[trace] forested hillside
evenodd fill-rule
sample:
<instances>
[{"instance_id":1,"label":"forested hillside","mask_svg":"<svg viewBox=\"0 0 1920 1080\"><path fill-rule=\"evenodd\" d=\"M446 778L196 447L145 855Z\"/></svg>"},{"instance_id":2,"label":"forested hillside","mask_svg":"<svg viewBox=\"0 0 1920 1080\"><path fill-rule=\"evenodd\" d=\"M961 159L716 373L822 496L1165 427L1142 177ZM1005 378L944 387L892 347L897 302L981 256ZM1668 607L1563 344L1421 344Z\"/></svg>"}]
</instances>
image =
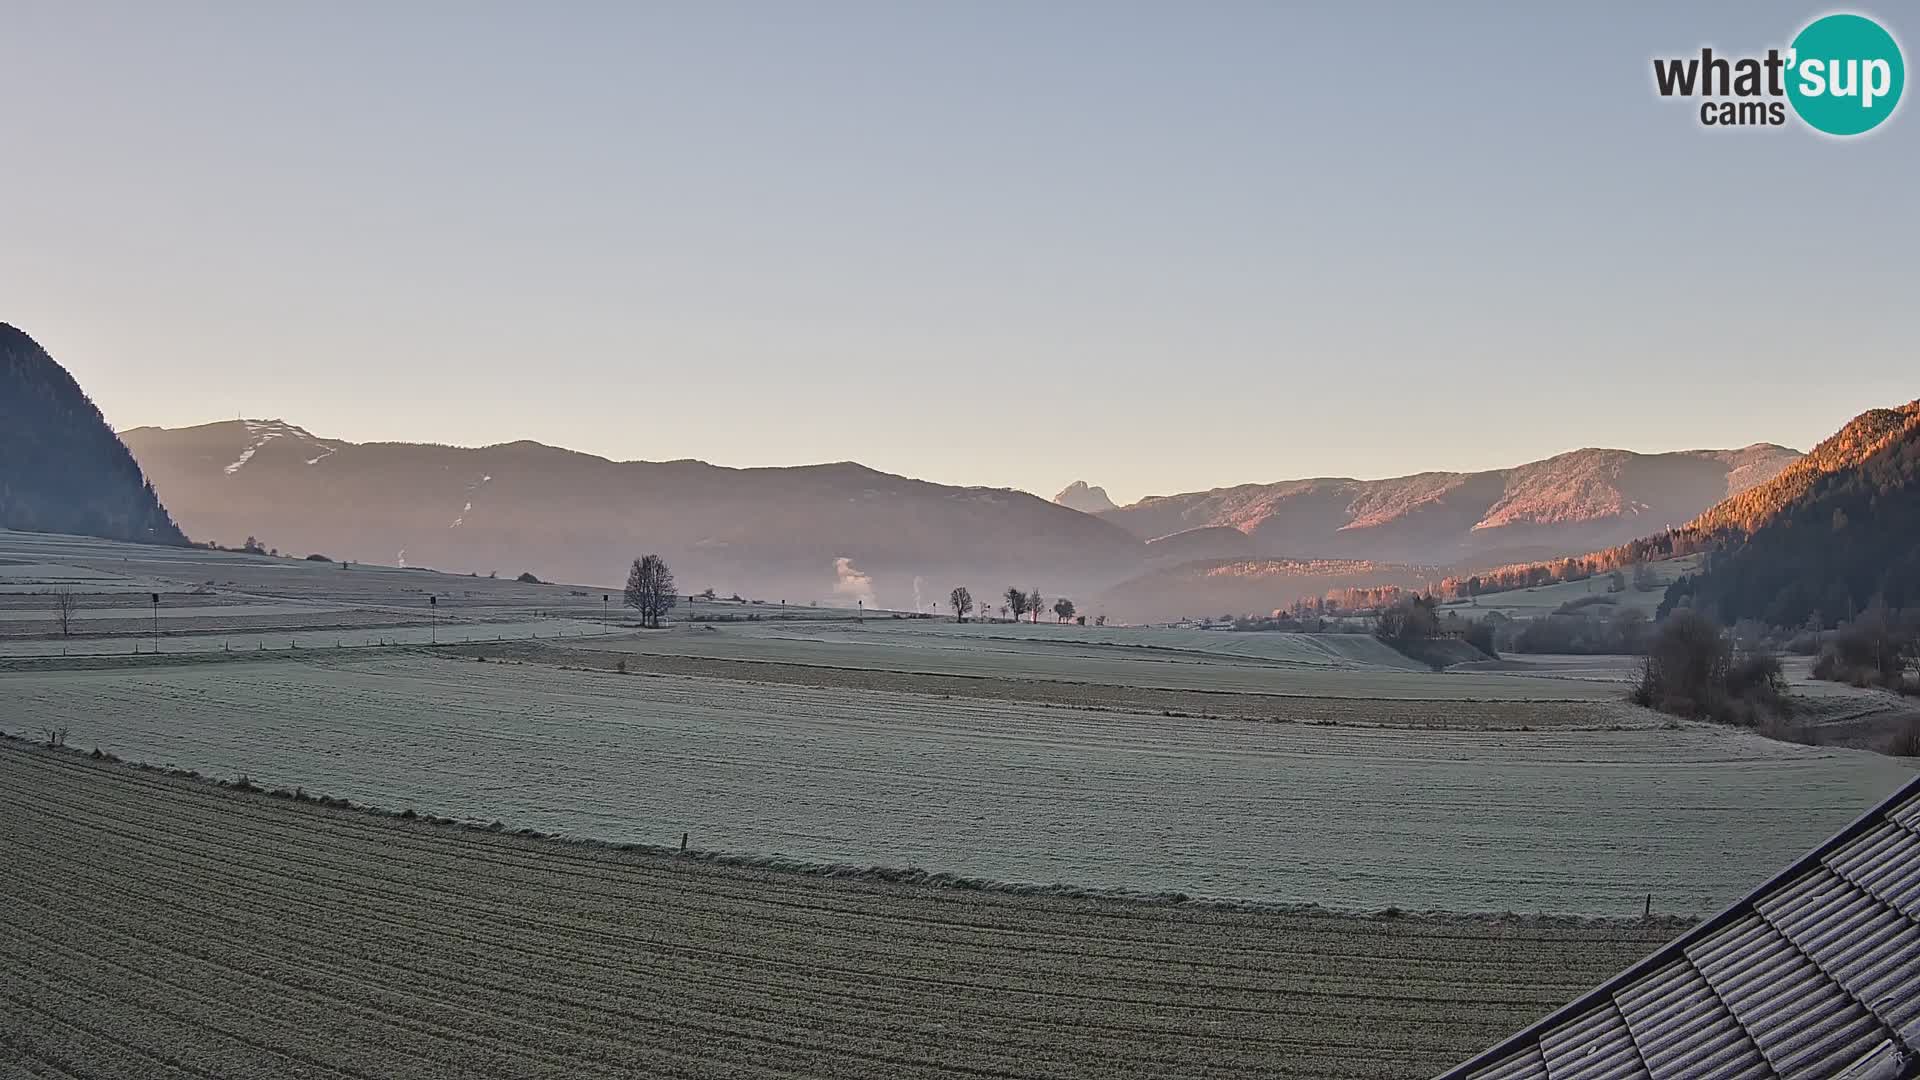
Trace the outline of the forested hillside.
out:
<instances>
[{"instance_id":1,"label":"forested hillside","mask_svg":"<svg viewBox=\"0 0 1920 1080\"><path fill-rule=\"evenodd\" d=\"M1724 500L1770 480L1801 456L1796 451L1770 443L1738 449L1645 454L1609 449L1578 450L1510 468L1474 473L1431 472L1380 480L1325 478L1250 485L1150 498L1100 514L1145 540L1203 528L1230 527L1246 533L1255 556L1336 558L1436 565L1488 566L1510 561L1556 558L1622 543L1687 521Z\"/></svg>"},{"instance_id":2,"label":"forested hillside","mask_svg":"<svg viewBox=\"0 0 1920 1080\"><path fill-rule=\"evenodd\" d=\"M1762 521L1753 531L1710 558L1707 570L1670 586L1663 612L1685 602L1729 622L1750 618L1781 626L1796 626L1813 620L1825 625L1851 618L1877 600L1892 609L1920 607L1920 401L1900 409L1876 411L1862 416L1821 448L1831 450L1829 470L1780 477L1792 483L1762 503L1710 513L1706 518L1731 531L1748 521ZM1872 450L1857 461L1844 455Z\"/></svg>"},{"instance_id":3,"label":"forested hillside","mask_svg":"<svg viewBox=\"0 0 1920 1080\"><path fill-rule=\"evenodd\" d=\"M186 540L157 497L138 464L70 374L23 331L0 322L0 527L148 542L182 543Z\"/></svg>"},{"instance_id":4,"label":"forested hillside","mask_svg":"<svg viewBox=\"0 0 1920 1080\"><path fill-rule=\"evenodd\" d=\"M1920 421L1920 400L1893 408L1874 409L1862 414L1766 481L1731 495L1688 523L1687 529L1698 533L1755 532L1782 513L1797 508L1822 479L1861 464L1886 447L1911 434L1915 423Z\"/></svg>"}]
</instances>

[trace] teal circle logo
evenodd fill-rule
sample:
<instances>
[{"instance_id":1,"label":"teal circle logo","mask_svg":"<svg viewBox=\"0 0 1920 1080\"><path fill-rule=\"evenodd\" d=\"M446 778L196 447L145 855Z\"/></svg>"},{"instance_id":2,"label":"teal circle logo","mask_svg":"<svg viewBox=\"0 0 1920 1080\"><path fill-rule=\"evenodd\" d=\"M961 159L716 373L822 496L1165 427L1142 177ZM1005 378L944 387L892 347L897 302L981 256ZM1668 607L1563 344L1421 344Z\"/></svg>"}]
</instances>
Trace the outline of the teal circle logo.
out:
<instances>
[{"instance_id":1,"label":"teal circle logo","mask_svg":"<svg viewBox=\"0 0 1920 1080\"><path fill-rule=\"evenodd\" d=\"M1790 45L1787 95L1797 115L1812 128L1836 137L1863 134L1885 121L1897 107L1904 85L1904 61L1897 41L1874 20L1855 14L1831 14L1816 20L1801 30Z\"/></svg>"}]
</instances>

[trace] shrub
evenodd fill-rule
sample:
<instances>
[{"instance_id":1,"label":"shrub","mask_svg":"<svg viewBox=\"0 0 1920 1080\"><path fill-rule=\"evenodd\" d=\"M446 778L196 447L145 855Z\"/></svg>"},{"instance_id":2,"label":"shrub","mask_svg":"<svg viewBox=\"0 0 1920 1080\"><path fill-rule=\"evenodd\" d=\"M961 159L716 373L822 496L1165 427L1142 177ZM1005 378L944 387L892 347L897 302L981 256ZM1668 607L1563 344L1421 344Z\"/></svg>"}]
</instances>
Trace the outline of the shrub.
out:
<instances>
[{"instance_id":1,"label":"shrub","mask_svg":"<svg viewBox=\"0 0 1920 1080\"><path fill-rule=\"evenodd\" d=\"M515 580L520 583L527 584L544 584L541 580L529 571L520 573Z\"/></svg>"},{"instance_id":2,"label":"shrub","mask_svg":"<svg viewBox=\"0 0 1920 1080\"><path fill-rule=\"evenodd\" d=\"M1778 656L1759 650L1736 657L1730 639L1715 622L1696 612L1685 608L1672 614L1657 630L1639 674L1629 691L1629 701L1672 715L1756 728L1788 714L1787 685Z\"/></svg>"},{"instance_id":3,"label":"shrub","mask_svg":"<svg viewBox=\"0 0 1920 1080\"><path fill-rule=\"evenodd\" d=\"M1907 719L1904 729L1896 733L1892 738L1886 750L1889 755L1903 757L1920 757L1920 714L1915 714Z\"/></svg>"},{"instance_id":4,"label":"shrub","mask_svg":"<svg viewBox=\"0 0 1920 1080\"><path fill-rule=\"evenodd\" d=\"M305 561L312 561L317 562L330 563L334 561L329 557L320 553L312 553L305 557Z\"/></svg>"},{"instance_id":5,"label":"shrub","mask_svg":"<svg viewBox=\"0 0 1920 1080\"><path fill-rule=\"evenodd\" d=\"M1605 607L1572 615L1557 613L1528 619L1508 620L1498 624L1496 640L1507 651L1527 653L1602 654L1643 655L1648 649L1649 625L1645 614L1639 609Z\"/></svg>"},{"instance_id":6,"label":"shrub","mask_svg":"<svg viewBox=\"0 0 1920 1080\"><path fill-rule=\"evenodd\" d=\"M1556 609L1555 614L1571 614L1587 608L1599 606L1612 607L1617 606L1618 602L1617 598L1603 594L1599 594L1580 597L1562 604Z\"/></svg>"},{"instance_id":7,"label":"shrub","mask_svg":"<svg viewBox=\"0 0 1920 1080\"><path fill-rule=\"evenodd\" d=\"M1703 616L1689 610L1677 612L1661 625L1629 695L1632 702L1680 716L1701 718L1710 714L1714 699L1724 690L1732 652L1719 627Z\"/></svg>"},{"instance_id":8,"label":"shrub","mask_svg":"<svg viewBox=\"0 0 1920 1080\"><path fill-rule=\"evenodd\" d=\"M1475 621L1469 624L1465 632L1465 639L1478 650L1498 660L1499 654L1496 645L1496 629L1491 623L1483 621Z\"/></svg>"},{"instance_id":9,"label":"shrub","mask_svg":"<svg viewBox=\"0 0 1920 1080\"><path fill-rule=\"evenodd\" d=\"M1920 613L1892 611L1876 603L1855 620L1828 634L1813 668L1813 676L1819 679L1849 683L1856 686L1877 686L1897 690L1906 690L1905 670L1910 666L1920 668Z\"/></svg>"},{"instance_id":10,"label":"shrub","mask_svg":"<svg viewBox=\"0 0 1920 1080\"><path fill-rule=\"evenodd\" d=\"M1782 700L1788 692L1781 661L1778 655L1762 650L1756 650L1735 661L1728 670L1727 689L1733 695L1743 697L1755 696Z\"/></svg>"}]
</instances>

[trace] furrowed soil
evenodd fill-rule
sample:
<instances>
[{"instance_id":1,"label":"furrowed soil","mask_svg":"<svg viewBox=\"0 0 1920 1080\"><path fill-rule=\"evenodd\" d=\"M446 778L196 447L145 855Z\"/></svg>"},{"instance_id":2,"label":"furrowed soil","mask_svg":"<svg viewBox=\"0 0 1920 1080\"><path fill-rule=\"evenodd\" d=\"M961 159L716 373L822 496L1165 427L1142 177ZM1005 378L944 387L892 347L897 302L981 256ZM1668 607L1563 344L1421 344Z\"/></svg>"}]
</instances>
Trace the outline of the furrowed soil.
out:
<instances>
[{"instance_id":1,"label":"furrowed soil","mask_svg":"<svg viewBox=\"0 0 1920 1080\"><path fill-rule=\"evenodd\" d=\"M267 797L60 752L0 742L0 913L0 1075L57 1077L564 1078L632 1077L739 1078L1402 1077L1430 1075L1549 1011L1649 951L1679 928L1670 922L1600 924L1282 914L925 887L720 866L686 858L490 833Z\"/></svg>"}]
</instances>

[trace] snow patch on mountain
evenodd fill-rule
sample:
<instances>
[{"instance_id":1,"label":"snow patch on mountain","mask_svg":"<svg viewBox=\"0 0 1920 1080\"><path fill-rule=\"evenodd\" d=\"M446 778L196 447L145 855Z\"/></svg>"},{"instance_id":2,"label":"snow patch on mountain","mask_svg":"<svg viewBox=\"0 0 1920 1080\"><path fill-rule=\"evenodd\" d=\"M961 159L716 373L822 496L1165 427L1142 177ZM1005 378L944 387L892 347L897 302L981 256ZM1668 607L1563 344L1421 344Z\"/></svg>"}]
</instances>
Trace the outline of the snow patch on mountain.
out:
<instances>
[{"instance_id":1,"label":"snow patch on mountain","mask_svg":"<svg viewBox=\"0 0 1920 1080\"><path fill-rule=\"evenodd\" d=\"M309 449L318 448L321 452L315 457L307 460L307 464L312 465L335 452L338 448L319 441L302 428L279 420L242 420L247 436L247 440L237 459L223 469L226 475L234 475L243 467L268 443L276 439L289 439L306 444Z\"/></svg>"},{"instance_id":2,"label":"snow patch on mountain","mask_svg":"<svg viewBox=\"0 0 1920 1080\"><path fill-rule=\"evenodd\" d=\"M464 523L466 515L472 512L474 504L471 497L483 486L494 478L490 474L484 474L479 480L469 485L467 492L469 496L460 513L449 526L450 529L458 528Z\"/></svg>"}]
</instances>

